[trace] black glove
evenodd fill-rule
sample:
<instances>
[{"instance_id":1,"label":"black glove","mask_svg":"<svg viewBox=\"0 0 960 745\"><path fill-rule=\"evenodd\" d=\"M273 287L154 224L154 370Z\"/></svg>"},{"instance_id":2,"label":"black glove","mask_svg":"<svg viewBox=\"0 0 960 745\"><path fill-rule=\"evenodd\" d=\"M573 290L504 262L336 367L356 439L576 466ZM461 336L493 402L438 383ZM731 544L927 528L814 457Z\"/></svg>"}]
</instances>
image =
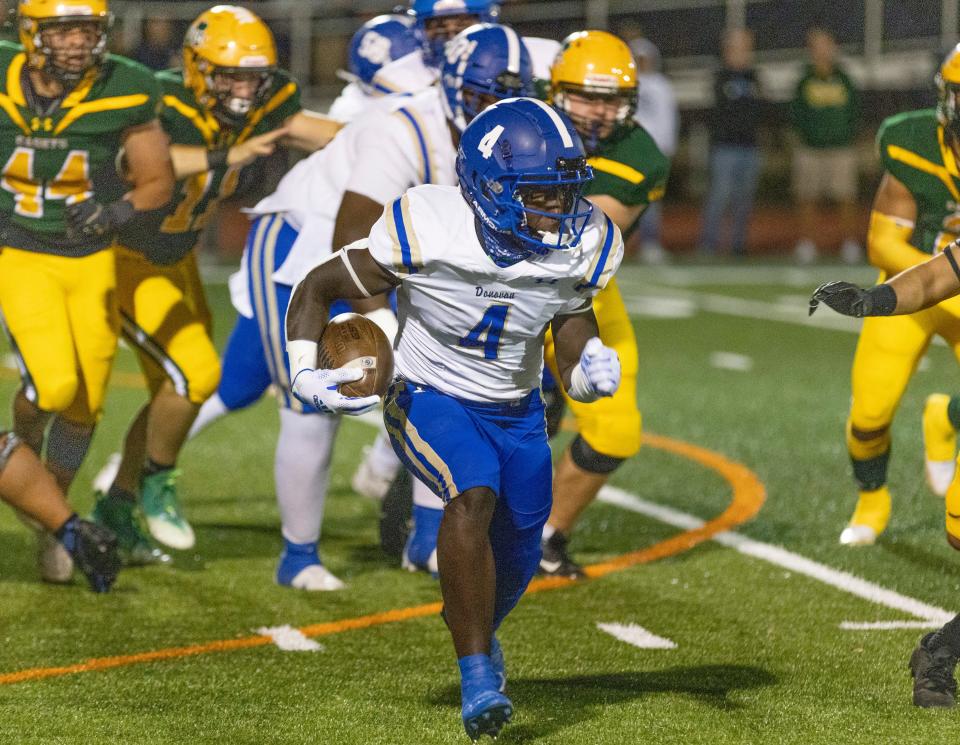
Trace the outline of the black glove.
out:
<instances>
[{"instance_id":1,"label":"black glove","mask_svg":"<svg viewBox=\"0 0 960 745\"><path fill-rule=\"evenodd\" d=\"M848 282L839 281L824 284L817 288L812 295L809 302L809 315L813 315L821 301L840 314L854 317L891 315L896 308L897 300L895 292L890 285L881 284L866 290Z\"/></svg>"},{"instance_id":2,"label":"black glove","mask_svg":"<svg viewBox=\"0 0 960 745\"><path fill-rule=\"evenodd\" d=\"M93 238L99 238L113 232L131 220L135 213L135 209L130 201L122 199L103 206L91 198L71 204L66 207L66 221L69 234L76 237Z\"/></svg>"},{"instance_id":3,"label":"black glove","mask_svg":"<svg viewBox=\"0 0 960 745\"><path fill-rule=\"evenodd\" d=\"M112 531L100 525L81 519L75 513L55 534L74 560L74 564L87 578L93 591L99 593L108 592L121 568L121 562L117 548L117 540Z\"/></svg>"}]
</instances>

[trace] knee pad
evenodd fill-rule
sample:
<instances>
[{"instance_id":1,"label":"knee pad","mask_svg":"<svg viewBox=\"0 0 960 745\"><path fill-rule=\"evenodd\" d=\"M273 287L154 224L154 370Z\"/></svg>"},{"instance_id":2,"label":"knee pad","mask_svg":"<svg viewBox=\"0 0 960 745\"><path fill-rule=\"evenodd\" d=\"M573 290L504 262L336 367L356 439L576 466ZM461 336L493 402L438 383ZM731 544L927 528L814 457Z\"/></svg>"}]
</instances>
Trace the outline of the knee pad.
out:
<instances>
[{"instance_id":1,"label":"knee pad","mask_svg":"<svg viewBox=\"0 0 960 745\"><path fill-rule=\"evenodd\" d=\"M0 433L0 473L2 473L13 453L22 443L19 437L14 432L8 432L4 433Z\"/></svg>"},{"instance_id":2,"label":"knee pad","mask_svg":"<svg viewBox=\"0 0 960 745\"><path fill-rule=\"evenodd\" d=\"M626 459L603 455L592 448L581 435L577 435L571 445L570 451L573 462L581 469L590 473L605 475L614 472Z\"/></svg>"}]
</instances>

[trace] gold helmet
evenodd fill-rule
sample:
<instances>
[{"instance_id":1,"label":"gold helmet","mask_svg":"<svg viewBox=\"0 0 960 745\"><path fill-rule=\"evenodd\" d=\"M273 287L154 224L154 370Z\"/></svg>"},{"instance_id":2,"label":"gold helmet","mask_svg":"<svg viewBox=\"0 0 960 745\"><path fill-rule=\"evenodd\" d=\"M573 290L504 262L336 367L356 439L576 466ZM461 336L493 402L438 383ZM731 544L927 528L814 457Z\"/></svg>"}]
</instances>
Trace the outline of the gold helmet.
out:
<instances>
[{"instance_id":1,"label":"gold helmet","mask_svg":"<svg viewBox=\"0 0 960 745\"><path fill-rule=\"evenodd\" d=\"M938 99L937 112L940 123L956 139L960 142L960 44L957 44L946 57L937 73L936 80L938 91Z\"/></svg>"},{"instance_id":2,"label":"gold helmet","mask_svg":"<svg viewBox=\"0 0 960 745\"><path fill-rule=\"evenodd\" d=\"M66 85L76 84L90 70L102 64L107 52L107 34L113 20L106 0L19 0L17 10L19 38L27 54L29 67L44 71ZM50 34L54 25L84 25L87 37L85 48L71 48L67 45L58 49L51 46Z\"/></svg>"},{"instance_id":3,"label":"gold helmet","mask_svg":"<svg viewBox=\"0 0 960 745\"><path fill-rule=\"evenodd\" d=\"M605 31L589 30L574 33L565 38L551 69L550 99L553 104L569 116L580 133L589 152L596 149L598 142L612 136L615 130L626 125L632 118L637 99L637 81L636 64L628 46L618 37ZM613 123L571 111L570 95L592 100L607 99L620 104L616 110Z\"/></svg>"},{"instance_id":4,"label":"gold helmet","mask_svg":"<svg viewBox=\"0 0 960 745\"><path fill-rule=\"evenodd\" d=\"M229 126L240 126L257 106L261 104L270 89L277 62L276 46L272 32L260 18L247 9L230 5L218 5L202 13L191 25L186 34L183 48L184 82L193 93L198 103ZM236 95L234 85L239 79L251 83L248 95Z\"/></svg>"}]
</instances>

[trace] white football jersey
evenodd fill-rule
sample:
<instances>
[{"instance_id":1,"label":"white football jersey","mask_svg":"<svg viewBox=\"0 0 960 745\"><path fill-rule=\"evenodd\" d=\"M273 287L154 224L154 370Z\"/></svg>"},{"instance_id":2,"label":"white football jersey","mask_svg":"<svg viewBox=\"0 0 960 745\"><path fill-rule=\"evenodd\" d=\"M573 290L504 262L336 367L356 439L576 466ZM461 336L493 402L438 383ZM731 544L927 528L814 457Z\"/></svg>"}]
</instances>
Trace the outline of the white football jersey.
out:
<instances>
[{"instance_id":1,"label":"white football jersey","mask_svg":"<svg viewBox=\"0 0 960 745\"><path fill-rule=\"evenodd\" d=\"M326 147L298 163L281 181L276 191L247 212L255 216L280 213L299 233L285 262L273 274L274 282L293 286L330 254L336 217L344 192L351 191L386 205L412 186L427 183L456 184L455 161L456 151L453 147L438 88L429 88L416 96L385 96L366 114L343 128ZM231 282L233 301L238 311L249 316L249 300L246 296L245 266L241 266L242 277Z\"/></svg>"},{"instance_id":2,"label":"white football jersey","mask_svg":"<svg viewBox=\"0 0 960 745\"><path fill-rule=\"evenodd\" d=\"M358 82L354 81L347 84L331 105L328 111L328 116L343 122L350 122L357 118L371 107L375 102L382 100L382 96L374 95Z\"/></svg>"},{"instance_id":3,"label":"white football jersey","mask_svg":"<svg viewBox=\"0 0 960 745\"><path fill-rule=\"evenodd\" d=\"M607 284L623 258L623 241L618 227L596 208L577 247L533 256L510 267L498 267L484 250L476 233L475 215L456 187L426 185L415 187L389 205L372 230L367 243L371 256L400 280L397 299L400 330L395 341L395 369L403 377L462 399L478 401L507 401L519 398L540 385L545 330L556 315L587 311L592 297Z\"/></svg>"},{"instance_id":4,"label":"white football jersey","mask_svg":"<svg viewBox=\"0 0 960 745\"><path fill-rule=\"evenodd\" d=\"M384 94L407 93L417 93L431 86L439 80L439 70L424 63L422 51L418 49L386 64L378 70L371 82L371 86L378 92Z\"/></svg>"}]
</instances>

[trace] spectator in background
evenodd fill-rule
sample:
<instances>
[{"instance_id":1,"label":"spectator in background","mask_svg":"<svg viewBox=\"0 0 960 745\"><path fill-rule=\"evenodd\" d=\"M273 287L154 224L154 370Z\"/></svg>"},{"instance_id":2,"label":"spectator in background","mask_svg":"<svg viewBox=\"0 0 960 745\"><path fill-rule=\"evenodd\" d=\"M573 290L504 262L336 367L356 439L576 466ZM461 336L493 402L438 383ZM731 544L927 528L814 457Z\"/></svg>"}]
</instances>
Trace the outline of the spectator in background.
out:
<instances>
[{"instance_id":1,"label":"spectator in background","mask_svg":"<svg viewBox=\"0 0 960 745\"><path fill-rule=\"evenodd\" d=\"M763 100L754 65L753 54L754 34L746 29L729 29L722 38L722 65L715 75L714 84L715 100L709 123L711 141L710 158L710 182L699 241L699 253L714 256L718 250L723 219L729 208L731 255L740 258L745 257L747 233L760 170L760 157L757 136L762 114Z\"/></svg>"},{"instance_id":2,"label":"spectator in background","mask_svg":"<svg viewBox=\"0 0 960 745\"><path fill-rule=\"evenodd\" d=\"M130 56L137 61L151 69L160 70L180 66L179 46L175 40L176 36L173 24L167 18L153 17L145 21L143 37L138 45L132 52Z\"/></svg>"},{"instance_id":3,"label":"spectator in background","mask_svg":"<svg viewBox=\"0 0 960 745\"><path fill-rule=\"evenodd\" d=\"M839 205L842 235L841 258L852 264L862 259L863 250L857 238L857 210L856 201L858 174L854 143L860 112L860 93L837 63L838 46L833 35L820 27L808 31L807 43L810 60L798 84L791 105L791 120L799 140L794 153L793 166L793 189L797 204L800 222L800 236L795 248L795 258L803 264L815 260L819 250L816 238L817 201L826 195Z\"/></svg>"},{"instance_id":4,"label":"spectator in background","mask_svg":"<svg viewBox=\"0 0 960 745\"><path fill-rule=\"evenodd\" d=\"M678 112L676 98L671 84L666 76L660 72L660 54L658 48L648 39L640 37L628 42L635 59L638 77L638 93L635 119L650 135L666 157L672 159L677 149L678 127ZM641 259L649 263L663 263L667 257L661 242L662 202L658 200L649 205L638 223Z\"/></svg>"}]
</instances>

